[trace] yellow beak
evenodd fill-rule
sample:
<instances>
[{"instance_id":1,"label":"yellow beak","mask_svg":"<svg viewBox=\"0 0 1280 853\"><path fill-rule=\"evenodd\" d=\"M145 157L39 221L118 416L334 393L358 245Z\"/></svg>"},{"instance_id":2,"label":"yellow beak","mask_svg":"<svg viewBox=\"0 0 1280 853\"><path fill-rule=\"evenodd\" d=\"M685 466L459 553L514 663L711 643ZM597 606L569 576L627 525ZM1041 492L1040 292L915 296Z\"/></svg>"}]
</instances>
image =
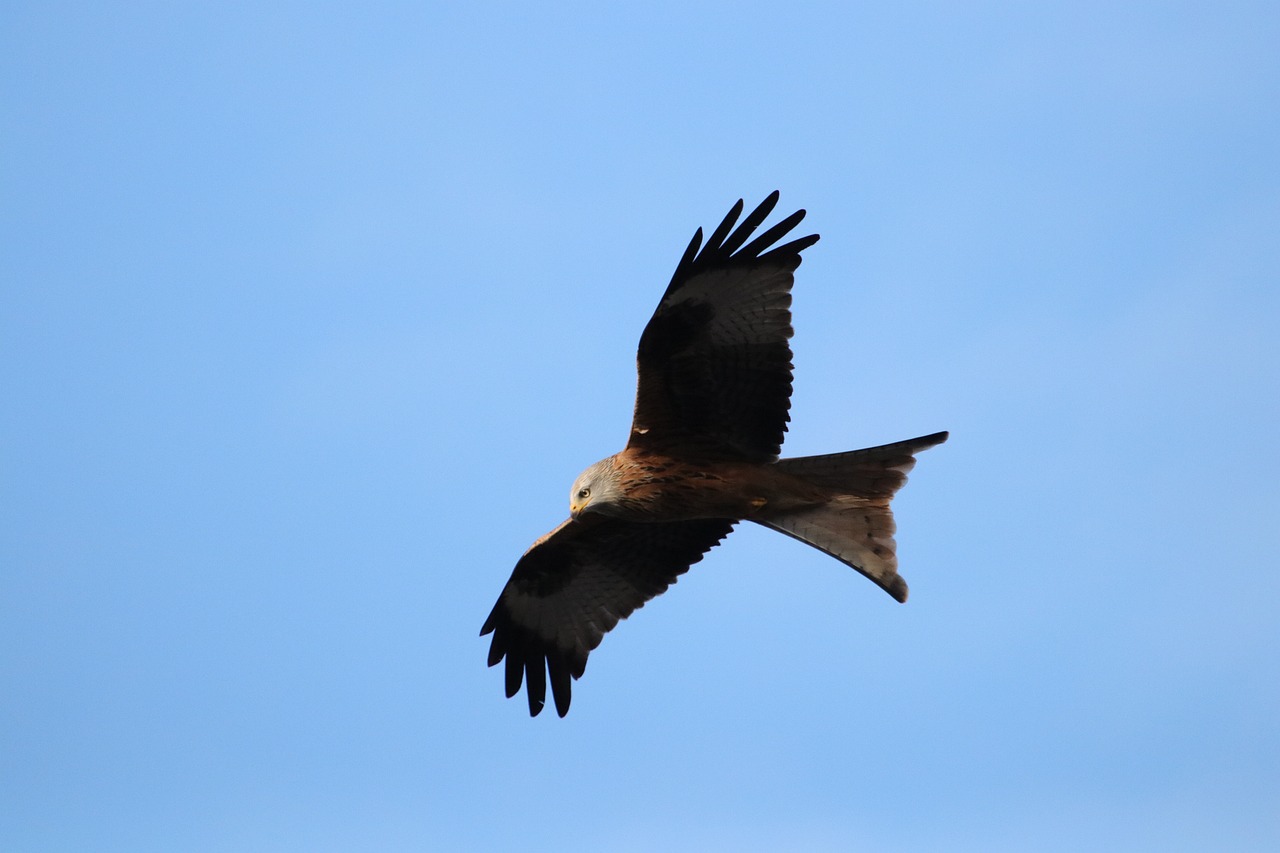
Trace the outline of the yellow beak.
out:
<instances>
[{"instance_id":1,"label":"yellow beak","mask_svg":"<svg viewBox=\"0 0 1280 853\"><path fill-rule=\"evenodd\" d=\"M577 497L576 494L568 499L568 514L576 518L584 513L591 502L591 496L583 498Z\"/></svg>"}]
</instances>

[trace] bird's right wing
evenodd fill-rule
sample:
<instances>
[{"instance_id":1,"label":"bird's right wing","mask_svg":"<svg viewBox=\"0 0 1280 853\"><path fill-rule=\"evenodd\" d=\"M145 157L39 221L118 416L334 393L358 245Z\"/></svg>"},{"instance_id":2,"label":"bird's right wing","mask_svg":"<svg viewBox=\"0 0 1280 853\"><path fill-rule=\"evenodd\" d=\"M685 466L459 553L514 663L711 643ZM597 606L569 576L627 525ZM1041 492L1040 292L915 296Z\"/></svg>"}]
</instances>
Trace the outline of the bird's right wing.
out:
<instances>
[{"instance_id":1,"label":"bird's right wing","mask_svg":"<svg viewBox=\"0 0 1280 853\"><path fill-rule=\"evenodd\" d=\"M539 540L521 557L480 633L493 635L487 663L492 667L505 658L505 695L513 698L525 681L531 715L538 715L545 703L548 672L558 714L563 717L569 710L572 680L582 676L589 653L618 622L662 592L732 530L734 521L714 519L664 523L636 523L590 514L580 521L568 520Z\"/></svg>"}]
</instances>

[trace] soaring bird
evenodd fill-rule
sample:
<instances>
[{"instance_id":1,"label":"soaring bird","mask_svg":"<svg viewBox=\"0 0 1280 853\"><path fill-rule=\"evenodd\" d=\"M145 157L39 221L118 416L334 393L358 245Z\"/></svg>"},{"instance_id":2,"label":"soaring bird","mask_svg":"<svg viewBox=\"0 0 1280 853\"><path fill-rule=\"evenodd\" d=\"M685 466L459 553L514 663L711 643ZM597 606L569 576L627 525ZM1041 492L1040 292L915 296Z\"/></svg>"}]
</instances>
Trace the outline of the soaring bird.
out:
<instances>
[{"instance_id":1,"label":"soaring bird","mask_svg":"<svg viewBox=\"0 0 1280 853\"><path fill-rule=\"evenodd\" d=\"M563 718L571 703L571 680L582 677L589 654L616 624L665 590L744 519L806 542L859 571L900 602L907 599L907 583L898 575L891 498L905 482L916 453L946 441L946 431L872 448L826 455L779 459L792 392L791 290L802 252L820 239L816 233L775 246L804 219L800 209L747 242L776 206L776 190L738 224L744 205L740 199L706 241L697 229L637 347L638 387L629 441L623 450L588 467L572 484L569 519L536 541L520 559L480 633L492 634L488 665L505 661L505 693L512 698L525 683L531 716L543 710L549 676L557 713Z\"/></svg>"}]
</instances>

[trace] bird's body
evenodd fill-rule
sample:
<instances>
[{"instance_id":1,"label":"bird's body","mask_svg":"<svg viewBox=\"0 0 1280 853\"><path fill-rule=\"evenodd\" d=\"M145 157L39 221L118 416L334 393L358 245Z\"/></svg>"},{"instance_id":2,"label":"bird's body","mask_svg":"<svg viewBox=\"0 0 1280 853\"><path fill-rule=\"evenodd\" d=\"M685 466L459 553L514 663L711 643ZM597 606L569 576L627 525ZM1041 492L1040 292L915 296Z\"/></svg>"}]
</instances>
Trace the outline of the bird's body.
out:
<instances>
[{"instance_id":1,"label":"bird's body","mask_svg":"<svg viewBox=\"0 0 1280 853\"><path fill-rule=\"evenodd\" d=\"M776 465L725 461L692 461L653 452L622 451L596 464L606 467L619 482L624 483L623 496L594 511L616 518L639 522L664 522L705 518L727 518L750 520L770 514L824 503L830 498L830 492L787 473Z\"/></svg>"},{"instance_id":2,"label":"bird's body","mask_svg":"<svg viewBox=\"0 0 1280 853\"><path fill-rule=\"evenodd\" d=\"M946 440L946 432L847 453L779 459L791 395L791 287L801 251L819 240L815 234L774 247L804 216L798 211L746 243L777 202L776 191L739 224L740 200L702 246L702 231L696 233L640 340L637 356L639 380L631 433L625 449L588 467L572 485L569 520L536 541L520 560L480 633L493 635L488 664L506 661L505 687L510 698L526 683L531 715L542 711L549 676L558 714L568 713L572 680L583 675L588 654L617 623L665 589L742 521L751 521L789 535L850 565L903 602L908 586L898 573L891 500L915 462L913 454Z\"/></svg>"}]
</instances>

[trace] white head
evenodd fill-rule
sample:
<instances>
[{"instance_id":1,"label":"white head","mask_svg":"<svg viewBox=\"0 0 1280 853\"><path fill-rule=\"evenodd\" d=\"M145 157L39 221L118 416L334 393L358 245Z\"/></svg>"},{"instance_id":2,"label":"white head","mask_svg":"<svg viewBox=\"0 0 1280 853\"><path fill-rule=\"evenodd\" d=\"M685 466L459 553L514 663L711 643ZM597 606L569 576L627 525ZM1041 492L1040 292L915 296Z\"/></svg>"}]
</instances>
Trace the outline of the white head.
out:
<instances>
[{"instance_id":1,"label":"white head","mask_svg":"<svg viewBox=\"0 0 1280 853\"><path fill-rule=\"evenodd\" d=\"M617 471L613 464L613 457L609 457L591 465L580 474L572 486L570 497L570 513L575 518L586 511L609 514L615 502L623 496Z\"/></svg>"}]
</instances>

